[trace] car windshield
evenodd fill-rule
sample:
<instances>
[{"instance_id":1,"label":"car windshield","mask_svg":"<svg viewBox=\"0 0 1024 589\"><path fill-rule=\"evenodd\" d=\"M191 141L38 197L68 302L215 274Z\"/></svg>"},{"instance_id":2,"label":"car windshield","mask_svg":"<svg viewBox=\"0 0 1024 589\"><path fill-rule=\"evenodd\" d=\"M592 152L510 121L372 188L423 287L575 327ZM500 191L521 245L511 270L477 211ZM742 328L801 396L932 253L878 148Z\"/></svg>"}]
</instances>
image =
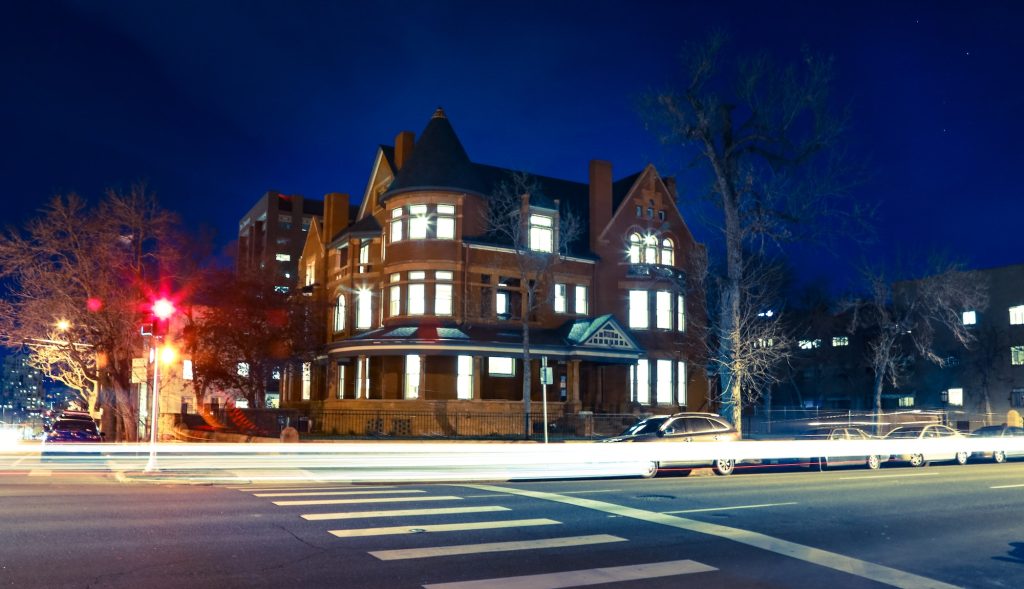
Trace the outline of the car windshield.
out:
<instances>
[{"instance_id":1,"label":"car windshield","mask_svg":"<svg viewBox=\"0 0 1024 589\"><path fill-rule=\"evenodd\" d=\"M974 436L989 437L998 437L1002 435L1003 430L1003 426L987 426L979 429L972 433Z\"/></svg>"},{"instance_id":2,"label":"car windshield","mask_svg":"<svg viewBox=\"0 0 1024 589\"><path fill-rule=\"evenodd\" d=\"M907 427L905 428L898 428L890 432L886 437L893 438L915 438L920 437L923 428L919 427Z\"/></svg>"},{"instance_id":3,"label":"car windshield","mask_svg":"<svg viewBox=\"0 0 1024 589\"><path fill-rule=\"evenodd\" d=\"M634 435L649 434L657 432L660 427L666 421L667 417L661 417L657 418L651 418L643 420L635 424L623 432L621 435Z\"/></svg>"}]
</instances>

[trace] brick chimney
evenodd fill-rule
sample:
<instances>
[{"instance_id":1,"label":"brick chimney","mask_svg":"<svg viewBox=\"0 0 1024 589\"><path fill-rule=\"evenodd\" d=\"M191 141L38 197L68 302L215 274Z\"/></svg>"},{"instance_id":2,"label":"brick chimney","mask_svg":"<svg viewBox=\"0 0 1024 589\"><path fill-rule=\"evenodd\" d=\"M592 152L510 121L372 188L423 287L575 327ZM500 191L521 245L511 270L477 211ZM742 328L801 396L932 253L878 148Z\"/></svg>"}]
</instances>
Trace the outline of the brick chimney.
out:
<instances>
[{"instance_id":1,"label":"brick chimney","mask_svg":"<svg viewBox=\"0 0 1024 589\"><path fill-rule=\"evenodd\" d=\"M598 236L611 221L612 213L612 166L610 162L599 160L591 160L589 168L589 221L590 247L591 251L598 251Z\"/></svg>"},{"instance_id":2,"label":"brick chimney","mask_svg":"<svg viewBox=\"0 0 1024 589\"><path fill-rule=\"evenodd\" d=\"M324 237L325 243L329 243L339 232L349 225L349 195L340 193L327 193L324 198Z\"/></svg>"},{"instance_id":3,"label":"brick chimney","mask_svg":"<svg viewBox=\"0 0 1024 589\"><path fill-rule=\"evenodd\" d=\"M396 168L396 173L402 168L412 153L415 142L415 134L410 131L402 131L395 138L395 145L394 156Z\"/></svg>"}]
</instances>

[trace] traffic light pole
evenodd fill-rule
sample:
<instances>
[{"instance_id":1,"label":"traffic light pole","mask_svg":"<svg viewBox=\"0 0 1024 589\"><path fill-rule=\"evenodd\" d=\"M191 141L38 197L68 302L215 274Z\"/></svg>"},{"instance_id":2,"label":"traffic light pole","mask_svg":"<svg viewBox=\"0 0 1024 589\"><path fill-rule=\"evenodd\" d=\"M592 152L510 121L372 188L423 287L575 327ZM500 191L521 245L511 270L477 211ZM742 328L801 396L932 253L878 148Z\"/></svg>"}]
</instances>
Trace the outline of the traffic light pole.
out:
<instances>
[{"instance_id":1,"label":"traffic light pole","mask_svg":"<svg viewBox=\"0 0 1024 589\"><path fill-rule=\"evenodd\" d=\"M155 345L153 349L153 364L154 368L152 398L150 417L150 438L149 457L143 472L149 473L158 471L156 447L158 438L159 396L160 348L159 346L161 337L154 334L153 339Z\"/></svg>"}]
</instances>

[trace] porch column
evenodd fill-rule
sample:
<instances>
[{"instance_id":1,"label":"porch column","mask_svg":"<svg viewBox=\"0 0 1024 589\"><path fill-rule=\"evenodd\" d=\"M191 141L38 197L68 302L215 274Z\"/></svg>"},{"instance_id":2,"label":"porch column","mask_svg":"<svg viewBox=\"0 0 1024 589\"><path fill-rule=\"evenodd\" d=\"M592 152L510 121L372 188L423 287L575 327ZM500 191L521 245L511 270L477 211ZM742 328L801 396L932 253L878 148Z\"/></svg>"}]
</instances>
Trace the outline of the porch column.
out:
<instances>
[{"instance_id":1,"label":"porch column","mask_svg":"<svg viewBox=\"0 0 1024 589\"><path fill-rule=\"evenodd\" d=\"M483 358L479 356L472 356L472 376L473 380L472 395L472 400L482 400L482 378Z\"/></svg>"}]
</instances>

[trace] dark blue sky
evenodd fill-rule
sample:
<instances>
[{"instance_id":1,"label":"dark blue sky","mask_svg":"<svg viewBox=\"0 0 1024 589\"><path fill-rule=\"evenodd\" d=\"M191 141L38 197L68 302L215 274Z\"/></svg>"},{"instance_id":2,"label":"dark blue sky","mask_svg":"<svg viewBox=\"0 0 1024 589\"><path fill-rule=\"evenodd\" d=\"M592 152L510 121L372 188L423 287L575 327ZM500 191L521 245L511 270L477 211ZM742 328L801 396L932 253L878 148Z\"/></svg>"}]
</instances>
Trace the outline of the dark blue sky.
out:
<instances>
[{"instance_id":1,"label":"dark blue sky","mask_svg":"<svg viewBox=\"0 0 1024 589\"><path fill-rule=\"evenodd\" d=\"M877 244L868 253L914 255L941 248L979 267L1024 262L1018 227L1024 217L1021 193L1024 41L1018 30L1024 8L1009 2L857 2L836 6L830 2L256 2L250 1L56 2L19 0L7 5L0 27L3 225L18 225L54 193L74 190L88 196L144 178L166 206L192 223L213 226L224 244L235 234L237 221L267 188L317 197L330 190L360 196L365 188L377 143L390 143L399 130L421 131L435 107L443 106L473 160L585 182L589 159L612 160L617 179L653 161L664 175L680 173L681 164L644 129L636 105L639 96L676 78L681 47L718 27L730 33L740 50L767 49L783 61L798 56L801 44L835 57L839 76L836 92L854 108L847 151L871 163L871 176L855 194L880 202ZM808 264L815 247L793 248L809 273L846 263ZM682 179L683 214L703 186L689 185ZM697 237L711 237L690 217ZM851 249L843 257L860 260L862 253Z\"/></svg>"}]
</instances>

